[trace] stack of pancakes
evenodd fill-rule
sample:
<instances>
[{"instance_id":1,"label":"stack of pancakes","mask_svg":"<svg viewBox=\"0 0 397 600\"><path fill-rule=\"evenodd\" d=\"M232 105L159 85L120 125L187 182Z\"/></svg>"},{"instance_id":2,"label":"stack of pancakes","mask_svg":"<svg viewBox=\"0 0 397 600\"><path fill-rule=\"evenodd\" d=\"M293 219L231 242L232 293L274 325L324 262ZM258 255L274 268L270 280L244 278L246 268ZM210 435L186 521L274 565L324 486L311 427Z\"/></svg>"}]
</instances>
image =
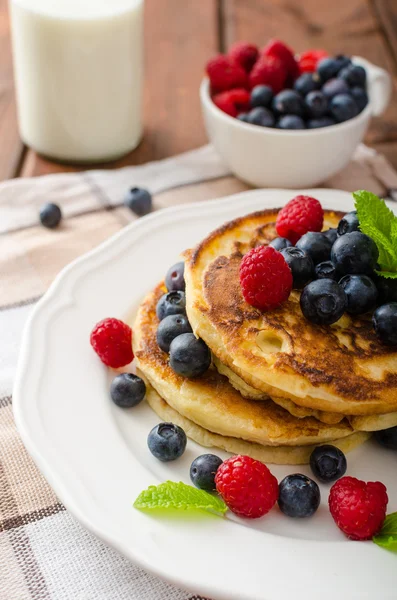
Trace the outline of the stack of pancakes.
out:
<instances>
[{"instance_id":1,"label":"stack of pancakes","mask_svg":"<svg viewBox=\"0 0 397 600\"><path fill-rule=\"evenodd\" d=\"M169 365L168 355L159 348L156 341L157 319L156 304L166 289L162 283L145 298L139 309L134 328L134 349L139 370L148 383L147 400L160 418L182 426L188 436L204 446L221 448L231 452L247 454L262 461L283 464L301 464L307 462L315 444L332 443L346 452L367 440L371 432L397 425L397 353L379 343L374 334L370 316L352 317L346 314L333 326L319 326L306 321L299 307L299 292L293 291L288 301L273 311L261 312L246 303L240 290L239 269L242 256L252 248L269 242L276 237L275 222L278 210L255 213L228 223L211 234L185 255L186 307L188 317L195 334L206 342L212 353L213 365L202 377L188 379L176 374ZM335 227L343 214L326 211L324 228Z\"/></svg>"}]
</instances>

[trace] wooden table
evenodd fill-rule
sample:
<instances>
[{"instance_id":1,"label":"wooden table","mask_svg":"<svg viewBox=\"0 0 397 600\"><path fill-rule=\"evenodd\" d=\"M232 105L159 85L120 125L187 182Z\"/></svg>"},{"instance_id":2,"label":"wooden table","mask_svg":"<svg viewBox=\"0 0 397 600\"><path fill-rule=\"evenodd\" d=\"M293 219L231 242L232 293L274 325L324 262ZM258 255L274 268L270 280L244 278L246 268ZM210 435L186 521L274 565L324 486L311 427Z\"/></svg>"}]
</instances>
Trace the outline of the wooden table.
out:
<instances>
[{"instance_id":1,"label":"wooden table","mask_svg":"<svg viewBox=\"0 0 397 600\"><path fill-rule=\"evenodd\" d=\"M331 53L358 54L387 69L393 76L397 76L397 0L278 0L145 0L145 29L146 51L145 78L145 135L140 147L123 159L104 166L114 168L164 158L199 146L207 141L200 113L198 88L206 60L219 51L225 51L235 40L250 40L263 46L269 37L278 37L286 41L298 52L311 47L323 47ZM57 164L41 157L23 145L18 134L14 97L7 0L0 0L0 179L41 175L48 173L79 170L83 167ZM395 90L392 101L384 116L374 120L366 141L385 154L397 168L397 94Z\"/></svg>"}]
</instances>

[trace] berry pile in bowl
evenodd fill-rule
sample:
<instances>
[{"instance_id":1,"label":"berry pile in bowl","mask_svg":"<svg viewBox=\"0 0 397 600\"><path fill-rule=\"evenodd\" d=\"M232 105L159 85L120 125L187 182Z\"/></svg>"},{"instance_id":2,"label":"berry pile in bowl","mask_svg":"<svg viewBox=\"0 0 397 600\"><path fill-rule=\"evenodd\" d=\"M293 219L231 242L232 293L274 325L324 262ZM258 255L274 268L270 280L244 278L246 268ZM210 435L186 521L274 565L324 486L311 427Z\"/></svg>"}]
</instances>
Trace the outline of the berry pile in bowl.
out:
<instances>
[{"instance_id":1,"label":"berry pile in bowl","mask_svg":"<svg viewBox=\"0 0 397 600\"><path fill-rule=\"evenodd\" d=\"M209 60L206 66L206 77L203 81L200 90L201 103L208 136L226 163L238 177L257 187L311 187L323 182L347 164L358 144L363 138L372 116L381 114L388 104L391 87L390 78L385 71L358 57L349 57L344 55L330 56L323 50L310 50L297 55L281 40L270 40L262 50L246 41L235 44L225 56L221 54Z\"/></svg>"}]
</instances>

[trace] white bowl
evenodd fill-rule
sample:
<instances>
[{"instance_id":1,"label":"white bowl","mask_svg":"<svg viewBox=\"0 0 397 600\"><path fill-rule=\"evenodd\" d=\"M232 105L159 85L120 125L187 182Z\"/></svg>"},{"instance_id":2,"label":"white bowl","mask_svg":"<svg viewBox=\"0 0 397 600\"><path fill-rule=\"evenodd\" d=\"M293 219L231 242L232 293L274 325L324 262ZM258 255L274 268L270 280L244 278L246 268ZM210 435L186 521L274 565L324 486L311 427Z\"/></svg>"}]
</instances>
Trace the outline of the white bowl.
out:
<instances>
[{"instance_id":1,"label":"white bowl","mask_svg":"<svg viewBox=\"0 0 397 600\"><path fill-rule=\"evenodd\" d=\"M209 82L206 77L202 82L200 88L201 104L208 137L226 164L237 177L256 187L281 187L288 188L313 187L323 182L347 165L357 146L362 140L368 127L371 117L380 115L388 104L391 93L391 79L387 72L360 57L353 57L354 63L362 65L367 72L369 102L365 109L356 117L343 123L323 128L311 130L281 130L250 125L231 117L216 107L209 94Z\"/></svg>"}]
</instances>

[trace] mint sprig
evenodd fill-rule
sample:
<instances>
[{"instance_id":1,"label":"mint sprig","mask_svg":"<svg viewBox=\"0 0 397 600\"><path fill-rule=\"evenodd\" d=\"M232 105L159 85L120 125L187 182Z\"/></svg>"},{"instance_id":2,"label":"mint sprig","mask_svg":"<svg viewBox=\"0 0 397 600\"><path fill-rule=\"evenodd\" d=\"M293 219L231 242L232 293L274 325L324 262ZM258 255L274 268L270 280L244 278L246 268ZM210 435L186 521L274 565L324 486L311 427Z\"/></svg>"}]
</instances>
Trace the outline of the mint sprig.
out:
<instances>
[{"instance_id":1,"label":"mint sprig","mask_svg":"<svg viewBox=\"0 0 397 600\"><path fill-rule=\"evenodd\" d=\"M152 486L140 493L135 501L133 506L140 510L148 510L161 508L166 509L193 510L203 510L221 516L227 511L227 505L218 497L181 482L167 481L157 486Z\"/></svg>"},{"instance_id":2,"label":"mint sprig","mask_svg":"<svg viewBox=\"0 0 397 600\"><path fill-rule=\"evenodd\" d=\"M378 534L372 538L374 543L393 552L397 552L397 512L388 515L385 520L382 529L379 534Z\"/></svg>"},{"instance_id":3,"label":"mint sprig","mask_svg":"<svg viewBox=\"0 0 397 600\"><path fill-rule=\"evenodd\" d=\"M374 194L364 190L353 192L358 219L361 231L373 239L377 246L379 251L379 260L380 270L376 272L380 275L387 278L397 278L397 217L387 206L384 201Z\"/></svg>"}]
</instances>

